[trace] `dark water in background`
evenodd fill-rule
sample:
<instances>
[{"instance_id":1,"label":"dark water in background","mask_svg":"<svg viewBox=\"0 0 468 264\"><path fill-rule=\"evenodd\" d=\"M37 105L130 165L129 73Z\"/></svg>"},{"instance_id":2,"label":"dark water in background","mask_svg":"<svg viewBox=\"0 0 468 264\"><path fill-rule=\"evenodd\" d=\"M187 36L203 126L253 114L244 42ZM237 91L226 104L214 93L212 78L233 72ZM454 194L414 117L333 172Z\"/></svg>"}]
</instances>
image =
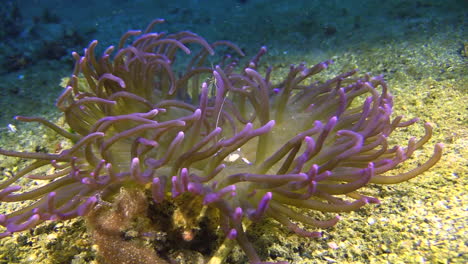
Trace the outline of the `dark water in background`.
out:
<instances>
[{"instance_id":1,"label":"dark water in background","mask_svg":"<svg viewBox=\"0 0 468 264\"><path fill-rule=\"evenodd\" d=\"M40 28L45 27L48 34L37 36L44 41L60 41L60 37L67 37L60 34L59 29L77 32L76 38L68 39L68 48L80 48L81 41L86 43L92 38L99 38L106 44L114 41L124 31L143 27L154 18L164 18L169 22L161 28L165 30L191 30L209 39L228 39L246 46L268 45L272 48L294 48L303 51L313 48L324 48L331 45L337 48L345 46L351 42L356 43L388 38L404 38L410 35L423 35L438 30L432 26L438 23L453 24L460 23L465 18L468 7L467 2L462 0L436 1L377 1L373 0L355 1L338 0L332 1L304 0L289 1L261 0L231 0L219 1L197 0L154 1L144 0L110 0L97 1L87 0L75 1L53 0L7 0L5 6L13 5L18 7L19 18L14 17L17 21L14 33L4 34L7 39L26 40L36 33L44 33Z\"/></svg>"}]
</instances>

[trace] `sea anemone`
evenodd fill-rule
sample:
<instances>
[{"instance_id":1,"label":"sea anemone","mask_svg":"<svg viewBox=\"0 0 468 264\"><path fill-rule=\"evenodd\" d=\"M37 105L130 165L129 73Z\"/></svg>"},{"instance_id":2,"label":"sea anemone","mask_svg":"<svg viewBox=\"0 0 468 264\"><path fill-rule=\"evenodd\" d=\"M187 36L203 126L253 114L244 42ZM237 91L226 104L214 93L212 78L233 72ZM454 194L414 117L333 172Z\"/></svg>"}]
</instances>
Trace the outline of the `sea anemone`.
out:
<instances>
[{"instance_id":1,"label":"sea anemone","mask_svg":"<svg viewBox=\"0 0 468 264\"><path fill-rule=\"evenodd\" d=\"M262 262L246 235L244 223L269 217L301 236L318 237L320 233L300 227L299 222L308 227L329 227L337 224L338 218L319 220L301 213L297 209L331 212L346 212L355 210L369 203L378 203L379 199L359 193L359 189L369 184L393 184L409 180L434 166L441 157L442 145L437 143L432 157L416 169L392 175L393 169L407 160L431 138L432 126L424 123L425 135L419 139L411 138L405 147L391 146L390 137L394 131L416 124L418 119L403 121L402 115L392 118L393 99L383 78L367 75L356 77L357 70L346 72L324 82L317 79L316 75L331 65L333 61L326 61L311 67L302 64L290 66L288 75L282 81L274 82L272 67L259 70L259 61L266 52L265 46L242 68L237 57L244 55L237 46L227 41L220 41L210 44L198 35L186 31L173 34L151 33L153 26L163 20L154 20L145 31L130 31L123 35L117 47L109 46L99 58L95 54L98 42L93 40L82 56L74 52L75 66L67 86L57 101L57 106L64 114L67 126L61 127L45 119L34 117L15 117L20 121L41 123L74 143L57 154L12 151L0 149L0 154L31 160L30 164L0 184L0 202L5 203L27 201L33 202L10 213L0 215L0 224L5 227L1 237L32 228L47 220L62 220L87 215L98 205L112 200L121 188L149 190L155 206L183 194L200 199L203 206L218 212L220 228L228 240L236 240L252 264ZM34 189L21 192L21 187L14 183L24 177L43 183ZM210 66L208 59L215 49L230 50L234 54L222 56L216 66ZM125 44L133 36L139 36L130 45ZM34 173L48 168L48 173ZM180 58L185 53L195 55Z\"/></svg>"}]
</instances>

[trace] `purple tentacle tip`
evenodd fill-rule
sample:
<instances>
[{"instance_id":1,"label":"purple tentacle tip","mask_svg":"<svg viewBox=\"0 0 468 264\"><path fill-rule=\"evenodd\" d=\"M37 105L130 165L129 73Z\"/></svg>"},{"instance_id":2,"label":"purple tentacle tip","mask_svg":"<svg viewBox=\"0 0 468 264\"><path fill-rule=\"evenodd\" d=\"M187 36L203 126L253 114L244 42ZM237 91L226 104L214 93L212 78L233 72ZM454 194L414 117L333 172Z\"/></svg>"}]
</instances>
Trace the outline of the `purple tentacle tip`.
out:
<instances>
[{"instance_id":1,"label":"purple tentacle tip","mask_svg":"<svg viewBox=\"0 0 468 264\"><path fill-rule=\"evenodd\" d=\"M236 239L237 235L237 230L233 228L233 229L230 230L227 235L227 238L232 240L235 239Z\"/></svg>"}]
</instances>

